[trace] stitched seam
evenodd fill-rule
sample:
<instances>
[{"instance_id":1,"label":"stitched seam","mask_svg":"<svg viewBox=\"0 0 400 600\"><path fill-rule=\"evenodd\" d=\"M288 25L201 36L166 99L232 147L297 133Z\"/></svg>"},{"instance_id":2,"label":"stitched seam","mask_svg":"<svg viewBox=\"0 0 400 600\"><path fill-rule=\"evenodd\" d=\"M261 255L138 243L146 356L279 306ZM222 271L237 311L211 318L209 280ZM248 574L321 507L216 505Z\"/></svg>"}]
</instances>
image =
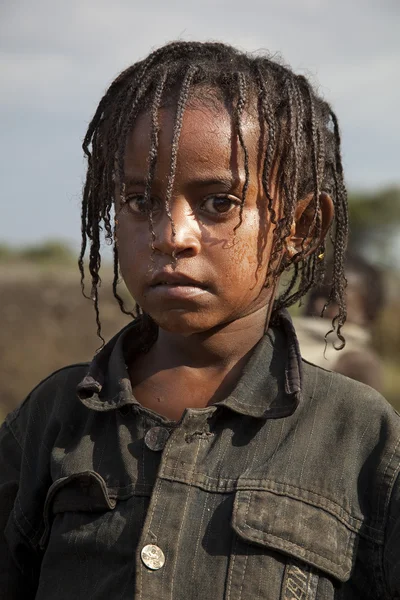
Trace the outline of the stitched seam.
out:
<instances>
[{"instance_id":1,"label":"stitched seam","mask_svg":"<svg viewBox=\"0 0 400 600\"><path fill-rule=\"evenodd\" d=\"M242 596L243 586L245 578L246 571L249 555L249 545L247 545L246 548L246 554L244 562L242 578L240 587L239 591L239 595L238 600L241 600Z\"/></svg>"},{"instance_id":2,"label":"stitched seam","mask_svg":"<svg viewBox=\"0 0 400 600\"><path fill-rule=\"evenodd\" d=\"M235 533L235 540L233 545L231 557L232 557L232 562L231 562L229 575L228 582L227 596L227 600L230 600L231 596L232 584L233 575L234 567L236 559L236 552L238 541L238 537Z\"/></svg>"},{"instance_id":3,"label":"stitched seam","mask_svg":"<svg viewBox=\"0 0 400 600\"><path fill-rule=\"evenodd\" d=\"M24 513L21 504L19 497L17 495L16 500L16 504L18 503L19 507L19 511L24 520L32 531L33 532L31 535L26 532L16 513L17 505L14 506L13 514L14 520L17 526L24 538L28 540L31 546L35 548L35 544L34 541L38 536L40 532L40 527L39 529L35 529L29 520Z\"/></svg>"},{"instance_id":4,"label":"stitched seam","mask_svg":"<svg viewBox=\"0 0 400 600\"><path fill-rule=\"evenodd\" d=\"M329 507L326 503L336 508L351 520L355 521L361 525L364 524L363 519L356 517L334 501L327 498L318 493L304 488L294 488L291 486L289 490L285 492L279 492L268 484L268 480L266 480L266 485L260 486L260 480L249 479L244 484L238 486L238 479L224 479L211 477L200 473L201 477L212 482L225 484L222 490L210 490L218 493L227 493L226 487L231 485L231 491L239 492L242 491L265 491L279 496L288 497L322 509L337 518L351 529L352 525L345 520L342 515L338 514L335 510ZM296 494L296 489L299 489L326 502L320 504L315 500L308 498L306 499L300 495ZM186 478L178 482L210 491L208 487L192 480L188 483ZM166 468L160 478L161 479L177 481L174 477L165 474ZM174 473L183 473L187 478L188 472L184 469L174 468ZM371 526L367 526L372 530L381 533L381 529L377 529ZM247 486L259 484L251 490ZM286 487L289 484L281 484Z\"/></svg>"},{"instance_id":5,"label":"stitched seam","mask_svg":"<svg viewBox=\"0 0 400 600\"><path fill-rule=\"evenodd\" d=\"M163 463L166 462L171 451L171 444L169 443L171 438L170 437L167 441L166 445L162 454L159 468L159 472L161 472ZM156 505L158 502L158 498L161 490L160 477L161 476L157 476L156 483L155 485L158 485L158 489L153 506L151 516L149 527L149 532L151 531L151 527L153 520ZM159 521L159 525L157 531L156 539L158 539L157 536L160 530L164 519L164 515L167 508L167 503L164 503ZM180 453L183 452L181 448Z\"/></svg>"},{"instance_id":6,"label":"stitched seam","mask_svg":"<svg viewBox=\"0 0 400 600\"><path fill-rule=\"evenodd\" d=\"M288 370L285 365L284 373L285 383L285 391L286 393L290 393L289 391L291 387L289 381L289 377Z\"/></svg>"},{"instance_id":7,"label":"stitched seam","mask_svg":"<svg viewBox=\"0 0 400 600\"><path fill-rule=\"evenodd\" d=\"M250 409L254 408L261 409L267 409L268 407L268 402L266 402L262 404L257 404L245 402L240 400L235 396L230 396L230 399L234 400L238 405L243 406ZM289 403L285 403L279 404L279 407L274 408L274 410L278 409L280 410L284 408L288 408L293 406L293 402L287 402Z\"/></svg>"},{"instance_id":8,"label":"stitched seam","mask_svg":"<svg viewBox=\"0 0 400 600\"><path fill-rule=\"evenodd\" d=\"M32 548L36 549L34 544L25 531L15 514L15 511L11 512L11 516L20 534L24 539L28 541L28 542Z\"/></svg>"},{"instance_id":9,"label":"stitched seam","mask_svg":"<svg viewBox=\"0 0 400 600\"><path fill-rule=\"evenodd\" d=\"M383 556L384 550L383 546L378 546L373 549L374 553L373 557L377 559L372 561L372 567L374 575L374 581L377 589L381 592L383 597L386 592L388 593L388 598L390 597L390 593L386 584L384 575L383 566Z\"/></svg>"},{"instance_id":10,"label":"stitched seam","mask_svg":"<svg viewBox=\"0 0 400 600\"><path fill-rule=\"evenodd\" d=\"M189 487L186 497L185 505L181 521L180 527L176 544L175 558L172 572L171 585L171 600L173 600L173 593L176 574L176 570L178 558L178 554L182 532L189 502L190 496L192 489L193 488ZM194 458L193 467L193 471L197 461L199 453L200 448L200 444L198 440L198 445L196 454Z\"/></svg>"},{"instance_id":11,"label":"stitched seam","mask_svg":"<svg viewBox=\"0 0 400 600\"><path fill-rule=\"evenodd\" d=\"M285 428L286 423L286 419L282 419L281 430L280 428L279 436L271 457L270 456L269 462L273 464L273 461L281 445L283 433Z\"/></svg>"},{"instance_id":12,"label":"stitched seam","mask_svg":"<svg viewBox=\"0 0 400 600\"><path fill-rule=\"evenodd\" d=\"M274 540L281 541L283 540L285 543L285 547L289 547L297 550L298 549L305 551L309 556L321 559L321 563L326 563L330 567L343 567L345 563L345 559L340 563L336 563L327 558L322 556L322 555L310 550L307 550L301 546L293 542L291 542L282 538L271 533L267 533L266 535ZM260 532L252 527L245 523L243 526L242 530L247 529L255 533L254 538L260 540L261 540ZM344 555L344 558L348 558L349 552L350 541L352 536L350 535L348 539ZM333 572L337 572L336 568ZM349 573L347 569L346 574Z\"/></svg>"},{"instance_id":13,"label":"stitched seam","mask_svg":"<svg viewBox=\"0 0 400 600\"><path fill-rule=\"evenodd\" d=\"M238 600L241 600L244 581L246 568L247 568L248 557L248 553L249 549L247 544L246 549L246 556L243 571L240 589L239 592L239 596ZM246 522L247 518L250 506L252 493L249 493L248 498L246 509L245 518Z\"/></svg>"},{"instance_id":14,"label":"stitched seam","mask_svg":"<svg viewBox=\"0 0 400 600\"><path fill-rule=\"evenodd\" d=\"M223 460L227 451L228 451L229 444L232 443L232 437L226 434L225 443L220 443L219 446L217 458L216 463L216 468L218 468L220 475L223 467Z\"/></svg>"},{"instance_id":15,"label":"stitched seam","mask_svg":"<svg viewBox=\"0 0 400 600\"><path fill-rule=\"evenodd\" d=\"M384 508L383 517L385 519L388 509L390 502L391 497L391 493L394 481L400 468L399 464L395 470L394 468L394 471L389 483L389 492L387 496ZM385 479L386 474L393 459L400 444L400 437L397 442L389 462L385 470L384 474L383 479Z\"/></svg>"},{"instance_id":16,"label":"stitched seam","mask_svg":"<svg viewBox=\"0 0 400 600\"><path fill-rule=\"evenodd\" d=\"M286 494L278 493L274 490L265 488L258 487L255 491L267 492L284 497L290 498L320 509L334 517L351 531L364 539L369 540L378 545L383 545L382 531L370 525L364 525L371 533L367 533L364 529L360 529L363 524L362 520L350 515L343 509L350 520L358 522L355 526L336 512L322 504L306 500L301 497L297 497L292 494ZM215 487L197 482L187 482L184 478L178 479L162 475L161 479L180 483L194 487L209 492L221 494L243 492L249 491L242 487L238 488L233 486L229 488L226 486L216 490ZM375 534L380 538L372 535Z\"/></svg>"},{"instance_id":17,"label":"stitched seam","mask_svg":"<svg viewBox=\"0 0 400 600\"><path fill-rule=\"evenodd\" d=\"M193 564L196 564L197 555L199 550L201 534L208 501L208 498L206 498L205 503L204 501L201 519L199 525L198 532L193 560ZM191 581L191 585L194 586L194 569L192 572Z\"/></svg>"},{"instance_id":18,"label":"stitched seam","mask_svg":"<svg viewBox=\"0 0 400 600\"><path fill-rule=\"evenodd\" d=\"M313 434L316 421L317 412L319 407L318 402L315 409L314 415L311 432L308 439L307 447L306 451L304 455L303 462L299 478L299 482L302 479L305 466L312 439L313 439ZM315 394L318 381L318 372L316 369L315 373L314 384L313 390L311 398L309 402L309 406L312 404L315 397ZM329 395L332 383L332 376L330 379L329 387L327 391L327 396Z\"/></svg>"},{"instance_id":19,"label":"stitched seam","mask_svg":"<svg viewBox=\"0 0 400 600\"><path fill-rule=\"evenodd\" d=\"M389 458L385 469L382 478L382 482L381 486L382 488L385 484L386 475L398 447L400 443L400 438L398 438L397 442ZM380 522L381 518L381 500L379 500L378 504L377 519L378 523ZM383 513L382 517L384 515L387 501L386 499L385 505L383 508ZM380 492L381 494L381 490L379 490Z\"/></svg>"},{"instance_id":20,"label":"stitched seam","mask_svg":"<svg viewBox=\"0 0 400 600\"><path fill-rule=\"evenodd\" d=\"M387 521L387 516L391 499L391 496L393 489L394 482L399 474L400 466L399 464L396 470L395 468L388 487L389 492L387 495L386 503L385 504L383 517L385 521ZM379 553L380 556L379 565L381 573L381 580L386 591L389 592L389 588L388 584L386 580L384 566L383 562L384 558L383 547ZM396 445L384 475L385 476L390 463L391 463L398 447L400 443L400 438L399 438ZM385 534L388 525L387 522L385 524Z\"/></svg>"}]
</instances>

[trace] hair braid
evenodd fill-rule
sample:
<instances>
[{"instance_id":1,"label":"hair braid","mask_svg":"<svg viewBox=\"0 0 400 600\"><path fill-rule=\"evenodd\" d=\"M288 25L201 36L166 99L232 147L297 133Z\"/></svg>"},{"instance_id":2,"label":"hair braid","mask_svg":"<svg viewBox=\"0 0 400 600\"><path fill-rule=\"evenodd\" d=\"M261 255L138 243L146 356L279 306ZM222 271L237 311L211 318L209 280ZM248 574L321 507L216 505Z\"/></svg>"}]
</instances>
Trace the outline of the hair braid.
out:
<instances>
[{"instance_id":1,"label":"hair braid","mask_svg":"<svg viewBox=\"0 0 400 600\"><path fill-rule=\"evenodd\" d=\"M147 111L151 117L151 135L148 173L144 195L149 199L156 168L158 149L158 111L164 106L176 106L169 177L166 192L166 210L171 223L173 237L175 232L171 211L171 204L181 128L186 105L192 95L198 100L214 98L233 111L240 146L243 152L245 177L241 199L239 226L241 222L249 183L249 159L243 132L243 118L250 105L256 105L262 130L266 135L266 147L262 161L262 185L266 201L260 213L265 214L268 228L260 228L259 247L265 246L269 226L273 226L273 248L267 279L278 276L291 264L279 258L283 255L285 239L289 233L297 202L308 194L313 194L313 220L307 237L318 237L322 226L319 207L320 192L330 193L334 203L335 219L330 230L333 246L333 266L332 285L328 302L337 302L340 311L332 324L342 342L341 329L346 318L344 260L348 230L347 203L340 149L341 142L337 118L327 103L320 98L305 77L296 75L286 66L267 56L255 56L241 52L225 44L177 41L157 49L146 58L129 67L119 75L104 94L88 127L83 143L83 149L87 159L87 174L83 192L81 219L82 242L78 261L82 291L85 295L85 257L89 247L89 270L92 285L91 296L95 308L97 328L101 336L98 300L99 272L101 266L100 245L103 228L106 241L112 242L111 213L117 190L123 197L125 152L128 138L138 115ZM303 297L310 287L317 284L323 275L324 261L317 258L317 250L309 255L305 246L292 262L293 272L287 287L275 302L274 310L289 306ZM114 244L114 273L113 290L121 310L125 310L117 292L118 276L118 251ZM149 220L151 244L154 249L154 229L150 209ZM333 124L333 132L329 126L330 120Z\"/></svg>"},{"instance_id":2,"label":"hair braid","mask_svg":"<svg viewBox=\"0 0 400 600\"><path fill-rule=\"evenodd\" d=\"M243 210L245 204L249 183L249 160L248 151L244 140L242 122L243 115L247 99L246 89L247 90L246 80L244 74L239 72L237 75L238 83L238 99L236 109L236 123L240 145L243 151L244 157L244 161L245 179L242 191L242 196L239 215L239 223L235 226L234 231L242 224Z\"/></svg>"},{"instance_id":3,"label":"hair braid","mask_svg":"<svg viewBox=\"0 0 400 600\"><path fill-rule=\"evenodd\" d=\"M319 143L320 135L316 118L314 98L311 90L308 86L308 91L311 120L312 142L312 163L314 182L314 198L315 206L314 217L309 230L309 234L314 227L319 215L319 201L321 189L320 188L320 181L321 183L320 173L319 154L318 154L320 142Z\"/></svg>"},{"instance_id":4,"label":"hair braid","mask_svg":"<svg viewBox=\"0 0 400 600\"><path fill-rule=\"evenodd\" d=\"M133 317L134 316L132 312L125 309L124 303L121 297L118 292L119 274L119 266L118 249L116 243L113 248L113 282L112 284L113 294L119 305L121 311L125 314Z\"/></svg>"},{"instance_id":5,"label":"hair braid","mask_svg":"<svg viewBox=\"0 0 400 600\"><path fill-rule=\"evenodd\" d=\"M145 203L148 208L149 230L150 228L152 255L152 260L155 249L154 243L155 239L152 204L150 200L151 190L154 178L157 160L158 150L158 137L159 131L158 114L165 85L168 75L167 69L162 75L160 80L157 85L154 95L153 102L151 109L151 145L149 155L149 165L144 194Z\"/></svg>"},{"instance_id":6,"label":"hair braid","mask_svg":"<svg viewBox=\"0 0 400 600\"><path fill-rule=\"evenodd\" d=\"M268 96L264 80L260 65L257 65L257 82L260 88L260 94L262 115L267 125L268 139L266 152L263 163L263 168L262 179L264 191L268 201L268 208L271 222L276 225L276 213L274 209L274 200L271 194L270 186L271 168L274 156L276 140L276 125L274 112L268 98Z\"/></svg>"},{"instance_id":7,"label":"hair braid","mask_svg":"<svg viewBox=\"0 0 400 600\"><path fill-rule=\"evenodd\" d=\"M191 82L197 70L196 66L190 65L185 74L178 99L171 151L170 170L165 195L165 204L166 212L171 224L172 233L172 237L174 240L176 234L175 227L172 216L170 206L176 169L178 149L180 135L182 126L184 111L188 99Z\"/></svg>"}]
</instances>

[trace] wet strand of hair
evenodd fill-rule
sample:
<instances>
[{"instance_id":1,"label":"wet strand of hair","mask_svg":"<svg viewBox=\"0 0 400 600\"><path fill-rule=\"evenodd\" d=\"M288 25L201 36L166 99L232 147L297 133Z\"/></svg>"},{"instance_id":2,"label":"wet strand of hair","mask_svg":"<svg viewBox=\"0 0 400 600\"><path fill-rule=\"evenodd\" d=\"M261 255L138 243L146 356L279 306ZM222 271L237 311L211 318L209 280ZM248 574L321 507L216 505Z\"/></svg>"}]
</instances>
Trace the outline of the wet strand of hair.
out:
<instances>
[{"instance_id":1,"label":"wet strand of hair","mask_svg":"<svg viewBox=\"0 0 400 600\"><path fill-rule=\"evenodd\" d=\"M332 194L335 207L335 222L330 231L333 242L334 271L330 301L336 301L340 309L335 323L339 334L346 317L344 298L344 259L348 229L346 192L343 180L339 130L336 117L329 105L318 98L306 78L296 75L286 67L266 57L253 57L220 43L176 42L157 50L119 75L104 94L89 125L83 144L88 166L82 201L81 222L82 242L78 261L83 294L85 270L84 259L90 241L89 262L98 333L101 333L97 289L100 284L100 235L103 222L106 239L110 239L111 224L111 211L117 183L123 181L124 157L127 137L139 112L147 108L150 90L154 90L163 72L168 68L170 81L169 90L177 88L189 66L198 68L200 75L195 79L205 90L218 89L233 100L240 100L241 91L230 84L234 78L246 82L246 102L257 96L261 99L261 113L267 128L268 140L263 162L262 180L270 222L276 222L273 238L273 264L281 264L275 273L267 273L267 280L271 276L278 277L287 266L287 262L277 260L284 249L285 233L290 229L293 204L308 188L308 173L312 175L314 194L318 202L320 189ZM312 285L317 284L323 272L323 260L316 260L315 254L304 258L306 269L295 266L293 277L286 290L276 302L274 310L293 305ZM284 81L292 80L287 100L292 106L292 116L295 123L295 149L284 119L285 107L281 104ZM272 166L279 153L274 191L282 200L282 215L278 221L270 188ZM321 225L318 204L314 207L314 229L317 235ZM315 105L313 115L308 108L307 93ZM328 119L333 122L333 136L328 130ZM190 95L188 87L185 103ZM297 183L298 194L293 193ZM178 142L174 147L177 154Z\"/></svg>"},{"instance_id":2,"label":"wet strand of hair","mask_svg":"<svg viewBox=\"0 0 400 600\"><path fill-rule=\"evenodd\" d=\"M182 128L184 111L188 100L191 84L197 69L196 65L191 65L186 71L178 97L172 140L171 150L170 169L165 194L165 210L171 225L172 235L172 241L174 241L176 236L175 224L174 223L171 211L171 201L176 169L179 141ZM173 251L172 256L173 260L176 261L175 251Z\"/></svg>"},{"instance_id":3,"label":"wet strand of hair","mask_svg":"<svg viewBox=\"0 0 400 600\"><path fill-rule=\"evenodd\" d=\"M245 143L242 124L243 114L245 109L247 98L247 86L245 77L243 73L237 73L238 97L235 112L235 119L239 141L241 147L244 155L244 163L245 179L242 191L242 195L239 214L239 220L234 229L234 235L242 223L243 215L243 211L246 199L249 183L249 157L247 148Z\"/></svg>"}]
</instances>

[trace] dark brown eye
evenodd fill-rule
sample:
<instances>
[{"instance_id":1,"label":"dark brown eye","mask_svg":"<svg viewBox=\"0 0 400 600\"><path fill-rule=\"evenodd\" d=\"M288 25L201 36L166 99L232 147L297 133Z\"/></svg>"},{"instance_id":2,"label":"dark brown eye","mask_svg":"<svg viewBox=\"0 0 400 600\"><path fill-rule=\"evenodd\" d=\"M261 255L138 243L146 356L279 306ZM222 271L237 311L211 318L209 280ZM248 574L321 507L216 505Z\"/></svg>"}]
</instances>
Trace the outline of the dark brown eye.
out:
<instances>
[{"instance_id":1,"label":"dark brown eye","mask_svg":"<svg viewBox=\"0 0 400 600\"><path fill-rule=\"evenodd\" d=\"M145 216L148 212L150 208L155 212L158 208L158 201L152 198L147 200L143 194L137 194L127 198L126 203L132 212L138 215Z\"/></svg>"},{"instance_id":2,"label":"dark brown eye","mask_svg":"<svg viewBox=\"0 0 400 600\"><path fill-rule=\"evenodd\" d=\"M209 213L216 215L221 214L226 214L230 212L240 204L239 201L228 196L210 196L203 202L202 206L202 210Z\"/></svg>"},{"instance_id":3,"label":"dark brown eye","mask_svg":"<svg viewBox=\"0 0 400 600\"><path fill-rule=\"evenodd\" d=\"M127 198L126 202L130 210L135 213L143 215L147 213L147 203L143 195L136 195Z\"/></svg>"}]
</instances>

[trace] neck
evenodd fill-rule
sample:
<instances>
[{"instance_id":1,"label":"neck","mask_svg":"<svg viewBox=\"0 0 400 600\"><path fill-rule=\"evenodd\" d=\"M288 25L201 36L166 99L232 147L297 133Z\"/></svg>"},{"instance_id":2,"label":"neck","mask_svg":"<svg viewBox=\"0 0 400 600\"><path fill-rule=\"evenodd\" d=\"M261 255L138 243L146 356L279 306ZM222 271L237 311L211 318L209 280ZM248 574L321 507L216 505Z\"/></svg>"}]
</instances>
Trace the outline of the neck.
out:
<instances>
[{"instance_id":1,"label":"neck","mask_svg":"<svg viewBox=\"0 0 400 600\"><path fill-rule=\"evenodd\" d=\"M154 353L158 363L162 362L169 367L184 365L195 369L202 368L227 369L234 365L255 346L264 334L268 316L268 307L262 307L256 311L241 318L208 331L185 336L168 332L160 329L158 339L153 348Z\"/></svg>"},{"instance_id":2,"label":"neck","mask_svg":"<svg viewBox=\"0 0 400 600\"><path fill-rule=\"evenodd\" d=\"M264 334L269 313L267 305L254 312L234 321L205 332L186 335L176 334L160 329L157 340L148 353L140 355L128 368L134 396L144 406L172 420L179 420L185 408L201 408L227 397L233 389L244 367L251 355L251 351Z\"/></svg>"}]
</instances>

